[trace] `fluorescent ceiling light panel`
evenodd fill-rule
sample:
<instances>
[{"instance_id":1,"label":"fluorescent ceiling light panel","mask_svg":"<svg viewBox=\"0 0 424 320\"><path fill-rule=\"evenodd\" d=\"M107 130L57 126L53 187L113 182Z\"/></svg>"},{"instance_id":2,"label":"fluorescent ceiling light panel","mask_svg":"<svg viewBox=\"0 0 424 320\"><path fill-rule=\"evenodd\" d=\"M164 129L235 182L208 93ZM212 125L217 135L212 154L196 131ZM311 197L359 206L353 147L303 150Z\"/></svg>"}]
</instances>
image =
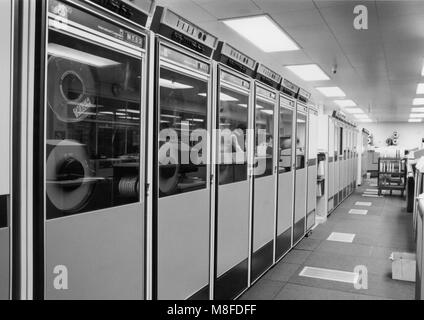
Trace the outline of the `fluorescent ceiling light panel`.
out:
<instances>
[{"instance_id":1,"label":"fluorescent ceiling light panel","mask_svg":"<svg viewBox=\"0 0 424 320\"><path fill-rule=\"evenodd\" d=\"M255 16L222 20L224 23L253 44L265 52L269 52L292 51L301 49L269 16L265 15Z\"/></svg>"},{"instance_id":2,"label":"fluorescent ceiling light panel","mask_svg":"<svg viewBox=\"0 0 424 320\"><path fill-rule=\"evenodd\" d=\"M273 115L275 113L271 110L262 110L260 111L269 115Z\"/></svg>"},{"instance_id":3,"label":"fluorescent ceiling light panel","mask_svg":"<svg viewBox=\"0 0 424 320\"><path fill-rule=\"evenodd\" d=\"M417 92L415 93L420 94L424 94L424 83L419 83L417 86Z\"/></svg>"},{"instance_id":4,"label":"fluorescent ceiling light panel","mask_svg":"<svg viewBox=\"0 0 424 320\"><path fill-rule=\"evenodd\" d=\"M350 100L335 100L334 102L339 106L344 108L351 107L355 107L356 105L356 103L354 101Z\"/></svg>"},{"instance_id":5,"label":"fluorescent ceiling light panel","mask_svg":"<svg viewBox=\"0 0 424 320\"><path fill-rule=\"evenodd\" d=\"M338 87L317 87L316 89L324 95L324 96L329 97L344 97L347 95Z\"/></svg>"},{"instance_id":6,"label":"fluorescent ceiling light panel","mask_svg":"<svg viewBox=\"0 0 424 320\"><path fill-rule=\"evenodd\" d=\"M411 120L413 118L424 118L424 113L411 113L410 116Z\"/></svg>"},{"instance_id":7,"label":"fluorescent ceiling light panel","mask_svg":"<svg viewBox=\"0 0 424 320\"><path fill-rule=\"evenodd\" d=\"M330 80L329 76L317 65L315 64L308 64L306 65L298 65L286 66L286 68L293 72L295 74L303 80L306 81L317 81Z\"/></svg>"},{"instance_id":8,"label":"fluorescent ceiling light panel","mask_svg":"<svg viewBox=\"0 0 424 320\"><path fill-rule=\"evenodd\" d=\"M412 108L411 111L411 112L416 113L424 113L424 107L414 107L416 108Z\"/></svg>"},{"instance_id":9,"label":"fluorescent ceiling light panel","mask_svg":"<svg viewBox=\"0 0 424 320\"><path fill-rule=\"evenodd\" d=\"M356 121L364 123L369 123L374 122L370 119L359 119Z\"/></svg>"},{"instance_id":10,"label":"fluorescent ceiling light panel","mask_svg":"<svg viewBox=\"0 0 424 320\"><path fill-rule=\"evenodd\" d=\"M422 119L414 118L416 119L413 118L411 119L409 119L408 122L413 123L422 122Z\"/></svg>"},{"instance_id":11,"label":"fluorescent ceiling light panel","mask_svg":"<svg viewBox=\"0 0 424 320\"><path fill-rule=\"evenodd\" d=\"M186 89L192 89L193 87L189 85L184 84L166 79L164 79L160 78L159 83L161 87L164 87L175 90Z\"/></svg>"},{"instance_id":12,"label":"fluorescent ceiling light panel","mask_svg":"<svg viewBox=\"0 0 424 320\"><path fill-rule=\"evenodd\" d=\"M69 60L80 62L80 63L100 68L104 67L115 66L120 65L120 63L109 59L98 56L85 52L77 50L64 46L53 43L48 44L48 53L54 56L62 58Z\"/></svg>"},{"instance_id":13,"label":"fluorescent ceiling light panel","mask_svg":"<svg viewBox=\"0 0 424 320\"><path fill-rule=\"evenodd\" d=\"M424 98L415 98L413 101L413 105L424 105Z\"/></svg>"},{"instance_id":14,"label":"fluorescent ceiling light panel","mask_svg":"<svg viewBox=\"0 0 424 320\"><path fill-rule=\"evenodd\" d=\"M362 114L365 112L362 109L353 107L351 108L345 108L343 111L347 112L345 113L356 114Z\"/></svg>"}]
</instances>

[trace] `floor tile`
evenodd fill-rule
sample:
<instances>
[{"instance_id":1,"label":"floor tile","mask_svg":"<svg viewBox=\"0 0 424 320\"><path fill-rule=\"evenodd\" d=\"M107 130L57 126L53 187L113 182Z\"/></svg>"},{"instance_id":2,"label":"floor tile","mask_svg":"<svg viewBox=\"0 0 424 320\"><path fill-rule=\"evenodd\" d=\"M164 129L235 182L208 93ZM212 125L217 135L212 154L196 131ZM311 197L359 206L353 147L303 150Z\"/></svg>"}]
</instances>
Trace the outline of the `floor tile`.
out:
<instances>
[{"instance_id":1,"label":"floor tile","mask_svg":"<svg viewBox=\"0 0 424 320\"><path fill-rule=\"evenodd\" d=\"M299 274L299 276L319 279L331 281L334 281L347 283L354 284L358 282L358 274L353 272L338 270L332 269L320 268L305 266Z\"/></svg>"},{"instance_id":2,"label":"floor tile","mask_svg":"<svg viewBox=\"0 0 424 320\"><path fill-rule=\"evenodd\" d=\"M334 232L330 234L330 235L327 239L327 241L331 241L348 243L352 243L355 237L355 234L348 233L344 233Z\"/></svg>"},{"instance_id":3,"label":"floor tile","mask_svg":"<svg viewBox=\"0 0 424 320\"><path fill-rule=\"evenodd\" d=\"M299 242L295 248L299 250L307 250L312 251L316 249L320 244L322 241L317 239L307 238L306 238Z\"/></svg>"},{"instance_id":4,"label":"floor tile","mask_svg":"<svg viewBox=\"0 0 424 320\"><path fill-rule=\"evenodd\" d=\"M282 262L287 263L299 264L303 264L311 253L311 251L305 250L300 250L294 249L288 253L282 260Z\"/></svg>"},{"instance_id":5,"label":"floor tile","mask_svg":"<svg viewBox=\"0 0 424 320\"><path fill-rule=\"evenodd\" d=\"M245 293L240 297L240 300L272 300L279 293L286 283L284 282L268 280L269 279L261 279L251 288Z\"/></svg>"},{"instance_id":6,"label":"floor tile","mask_svg":"<svg viewBox=\"0 0 424 320\"><path fill-rule=\"evenodd\" d=\"M294 273L299 269L301 265L300 264L286 263L279 263L266 273L263 278L266 279L276 281L287 282Z\"/></svg>"},{"instance_id":7,"label":"floor tile","mask_svg":"<svg viewBox=\"0 0 424 320\"><path fill-rule=\"evenodd\" d=\"M356 299L414 299L415 283L393 280L391 276L392 263L389 258L392 252L414 252L415 244L412 233L412 215L406 212L406 200L399 196L387 194L383 197L373 198L378 191L371 186L375 184L375 178L367 181L335 209L324 223L315 228L309 236L304 239L256 284L241 298L246 299L318 299L323 300ZM299 273L306 267L335 270L352 274L358 266L364 266L368 276L367 287L359 290L351 283L345 283L336 281L299 276ZM331 236L339 233L354 234L353 243L333 241L326 241Z\"/></svg>"},{"instance_id":8,"label":"floor tile","mask_svg":"<svg viewBox=\"0 0 424 320\"><path fill-rule=\"evenodd\" d=\"M275 300L377 300L382 298L365 295L349 293L341 291L310 287L288 283L275 298Z\"/></svg>"}]
</instances>

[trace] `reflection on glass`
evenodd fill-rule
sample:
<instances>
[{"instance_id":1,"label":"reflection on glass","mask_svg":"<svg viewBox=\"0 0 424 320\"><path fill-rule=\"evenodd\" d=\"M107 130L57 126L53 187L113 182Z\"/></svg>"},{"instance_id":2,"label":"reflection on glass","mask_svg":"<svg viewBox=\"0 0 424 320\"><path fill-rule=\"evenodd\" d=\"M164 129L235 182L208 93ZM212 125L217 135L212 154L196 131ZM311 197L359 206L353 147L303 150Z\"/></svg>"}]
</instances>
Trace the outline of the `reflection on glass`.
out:
<instances>
[{"instance_id":1,"label":"reflection on glass","mask_svg":"<svg viewBox=\"0 0 424 320\"><path fill-rule=\"evenodd\" d=\"M255 177L260 177L272 175L273 171L273 143L274 121L274 103L259 97L256 99L255 114L255 164L256 162Z\"/></svg>"},{"instance_id":2,"label":"reflection on glass","mask_svg":"<svg viewBox=\"0 0 424 320\"><path fill-rule=\"evenodd\" d=\"M159 157L159 186L160 196L163 197L206 188L207 162L207 139L204 135L207 129L207 82L190 77L162 67L160 73L160 101L159 106L160 110Z\"/></svg>"},{"instance_id":3,"label":"reflection on glass","mask_svg":"<svg viewBox=\"0 0 424 320\"><path fill-rule=\"evenodd\" d=\"M247 180L247 155L246 157L247 145L248 109L248 95L240 93L236 91L221 87L220 92L219 122L220 136L220 153L219 176L219 182L221 185Z\"/></svg>"},{"instance_id":4,"label":"reflection on glass","mask_svg":"<svg viewBox=\"0 0 424 320\"><path fill-rule=\"evenodd\" d=\"M297 115L297 122L296 127L297 125L296 133L297 131L296 146L296 169L301 169L305 168L306 137L306 132L307 116L303 114L298 112Z\"/></svg>"},{"instance_id":5,"label":"reflection on glass","mask_svg":"<svg viewBox=\"0 0 424 320\"><path fill-rule=\"evenodd\" d=\"M292 170L292 144L293 122L293 115L294 111L290 109L284 108L280 108L280 117L279 140L279 172L281 173L288 172Z\"/></svg>"},{"instance_id":6,"label":"reflection on glass","mask_svg":"<svg viewBox=\"0 0 424 320\"><path fill-rule=\"evenodd\" d=\"M338 160L338 142L339 138L338 133L338 128L336 125L334 128L334 144L335 148L334 153L335 157L334 155L334 161L337 162Z\"/></svg>"},{"instance_id":7,"label":"reflection on glass","mask_svg":"<svg viewBox=\"0 0 424 320\"><path fill-rule=\"evenodd\" d=\"M140 194L140 140L141 60L50 30L49 34L48 57L46 138L46 168L47 218L49 219L138 202Z\"/></svg>"}]
</instances>

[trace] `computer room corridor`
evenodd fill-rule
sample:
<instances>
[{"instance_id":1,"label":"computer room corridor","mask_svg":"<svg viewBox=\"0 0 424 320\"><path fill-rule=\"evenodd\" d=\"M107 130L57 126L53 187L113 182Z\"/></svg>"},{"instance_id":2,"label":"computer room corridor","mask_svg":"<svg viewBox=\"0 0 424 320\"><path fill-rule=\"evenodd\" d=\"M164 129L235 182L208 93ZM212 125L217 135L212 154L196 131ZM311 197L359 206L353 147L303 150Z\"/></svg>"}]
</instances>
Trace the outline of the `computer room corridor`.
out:
<instances>
[{"instance_id":1,"label":"computer room corridor","mask_svg":"<svg viewBox=\"0 0 424 320\"><path fill-rule=\"evenodd\" d=\"M270 305L297 304L291 300L424 300L424 0L0 0L0 76L0 301L21 300L131 300L176 317L216 311L228 312L254 305L259 313L271 299Z\"/></svg>"},{"instance_id":2,"label":"computer room corridor","mask_svg":"<svg viewBox=\"0 0 424 320\"><path fill-rule=\"evenodd\" d=\"M253 300L261 299L294 300L367 300L384 299L407 300L415 299L415 284L411 282L392 280L392 262L389 258L392 252L415 252L415 243L409 229L412 224L412 216L407 212L406 203L398 194L392 197L378 197L378 191L375 178L367 181L330 215L325 223L320 224L289 253L244 294L240 299ZM368 288L355 289L350 280L349 275L338 275L337 270L352 273L357 266L365 266L368 271ZM303 269L308 267L326 269L306 277L300 275Z\"/></svg>"}]
</instances>

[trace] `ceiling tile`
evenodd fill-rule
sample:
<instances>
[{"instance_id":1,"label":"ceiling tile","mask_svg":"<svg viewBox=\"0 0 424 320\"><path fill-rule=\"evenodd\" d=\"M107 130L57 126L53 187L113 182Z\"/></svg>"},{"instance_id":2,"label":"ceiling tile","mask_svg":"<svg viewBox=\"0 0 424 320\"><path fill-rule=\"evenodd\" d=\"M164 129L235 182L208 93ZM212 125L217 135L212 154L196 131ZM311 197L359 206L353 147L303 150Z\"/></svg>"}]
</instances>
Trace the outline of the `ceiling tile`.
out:
<instances>
[{"instance_id":1,"label":"ceiling tile","mask_svg":"<svg viewBox=\"0 0 424 320\"><path fill-rule=\"evenodd\" d=\"M216 21L216 17L212 15L202 8L190 0L158 0L157 5L168 7L177 13L195 23L207 21Z\"/></svg>"},{"instance_id":2,"label":"ceiling tile","mask_svg":"<svg viewBox=\"0 0 424 320\"><path fill-rule=\"evenodd\" d=\"M316 8L312 0L251 0L259 7L265 11L273 13L290 12L294 11L307 10L312 10Z\"/></svg>"},{"instance_id":3,"label":"ceiling tile","mask_svg":"<svg viewBox=\"0 0 424 320\"><path fill-rule=\"evenodd\" d=\"M208 12L213 15L219 19L247 16L259 14L263 13L262 9L259 8L256 4L249 0L232 0L230 1L226 0L201 1L195 0L199 4Z\"/></svg>"},{"instance_id":4,"label":"ceiling tile","mask_svg":"<svg viewBox=\"0 0 424 320\"><path fill-rule=\"evenodd\" d=\"M306 26L325 25L325 24L320 14L315 8L311 10L299 10L294 14L290 11L279 12L275 13L275 11L270 11L272 12L271 17L279 24L284 28L287 27Z\"/></svg>"},{"instance_id":5,"label":"ceiling tile","mask_svg":"<svg viewBox=\"0 0 424 320\"><path fill-rule=\"evenodd\" d=\"M420 0L395 1L392 0L388 1L379 0L381 1L376 1L377 8L379 17L390 17L406 15L424 14L424 1Z\"/></svg>"}]
</instances>

